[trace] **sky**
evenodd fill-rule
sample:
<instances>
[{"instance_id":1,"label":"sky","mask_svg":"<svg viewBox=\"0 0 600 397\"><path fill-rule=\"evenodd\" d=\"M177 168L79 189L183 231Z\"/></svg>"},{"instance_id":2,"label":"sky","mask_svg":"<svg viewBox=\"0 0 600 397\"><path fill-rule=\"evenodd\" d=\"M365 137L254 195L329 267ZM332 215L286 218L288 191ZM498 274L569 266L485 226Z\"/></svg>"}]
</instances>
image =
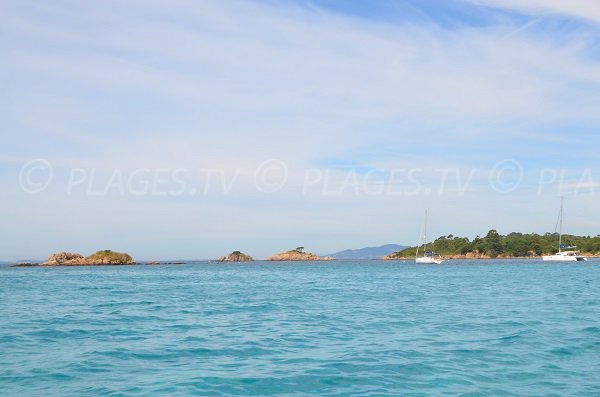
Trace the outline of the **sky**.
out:
<instances>
[{"instance_id":1,"label":"sky","mask_svg":"<svg viewBox=\"0 0 600 397\"><path fill-rule=\"evenodd\" d=\"M429 209L429 235L485 236L487 231L553 233L561 196L565 196L565 232L582 235L600 234L600 144L600 6L595 0L373 0L313 0L197 1L175 0L81 2L64 0L52 2L0 1L0 190L0 260L40 259L60 250L89 254L103 248L127 252L139 260L211 259L238 249L258 258L300 246L319 254L389 243L416 244L425 209Z\"/></svg>"}]
</instances>

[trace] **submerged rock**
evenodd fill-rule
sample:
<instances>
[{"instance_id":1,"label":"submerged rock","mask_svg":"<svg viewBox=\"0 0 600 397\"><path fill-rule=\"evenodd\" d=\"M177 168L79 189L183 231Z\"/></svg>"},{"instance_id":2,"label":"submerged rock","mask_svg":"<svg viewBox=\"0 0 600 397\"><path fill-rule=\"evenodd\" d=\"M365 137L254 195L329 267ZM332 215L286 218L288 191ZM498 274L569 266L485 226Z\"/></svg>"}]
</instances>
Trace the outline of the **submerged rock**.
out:
<instances>
[{"instance_id":1,"label":"submerged rock","mask_svg":"<svg viewBox=\"0 0 600 397\"><path fill-rule=\"evenodd\" d=\"M19 263L9 266L12 267L34 267L42 265L39 263L23 262L25 263Z\"/></svg>"},{"instance_id":2,"label":"submerged rock","mask_svg":"<svg viewBox=\"0 0 600 397\"><path fill-rule=\"evenodd\" d=\"M239 251L235 251L227 255L222 257L217 260L220 262L246 262L253 261L252 257L243 253Z\"/></svg>"}]
</instances>

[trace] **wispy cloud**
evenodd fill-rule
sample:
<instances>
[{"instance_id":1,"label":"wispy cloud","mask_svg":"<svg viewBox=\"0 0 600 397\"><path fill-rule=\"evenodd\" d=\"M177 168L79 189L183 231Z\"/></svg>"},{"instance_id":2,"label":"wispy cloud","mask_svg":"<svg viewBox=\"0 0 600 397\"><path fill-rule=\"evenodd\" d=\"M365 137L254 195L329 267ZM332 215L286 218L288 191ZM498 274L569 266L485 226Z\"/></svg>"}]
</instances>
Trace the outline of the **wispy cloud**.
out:
<instances>
[{"instance_id":1,"label":"wispy cloud","mask_svg":"<svg viewBox=\"0 0 600 397\"><path fill-rule=\"evenodd\" d=\"M469 0L475 3L502 8L517 10L535 15L555 15L570 16L588 20L596 23L600 22L600 8L595 0Z\"/></svg>"},{"instance_id":2,"label":"wispy cloud","mask_svg":"<svg viewBox=\"0 0 600 397\"><path fill-rule=\"evenodd\" d=\"M578 164L593 158L596 137L573 132L599 123L600 64L590 56L589 37L575 32L565 41L532 33L532 25L504 17L478 28L457 18L451 30L434 22L423 25L397 18L399 22L329 12L314 2L308 7L297 3L236 1L198 2L156 0L143 4L132 1L87 4L69 1L53 6L31 1L2 4L0 49L5 53L0 72L4 95L2 100L3 144L0 156L12 159L10 170L0 171L0 178L13 205L21 200L13 161L44 157L63 170L75 167L95 168L107 174L116 167L129 171L141 167L221 168L231 175L237 168L248 181L257 165L268 159L285 159L292 180L301 184L306 168L349 162L362 170L379 165L405 167L425 162L431 173L436 167L490 166L503 157L518 157L534 167L558 159ZM218 202L161 200L145 207L117 196L101 201L117 215L108 217L83 215L87 208L98 209L100 201L83 198L68 200L55 197L57 215L75 212L89 224L111 225L116 219L126 219L123 235L146 234L149 229L174 228L177 219L196 221L177 228L180 238L192 233L206 243L197 250L215 257L228 247L227 232L233 241L243 240L248 228L239 228L239 218L264 235L277 234L282 244L306 238L328 251L325 241L306 232L319 229L337 233L334 245L345 245L349 238L358 245L371 229L370 245L412 233L412 226L381 225L373 232L372 220L424 205L420 197L344 198L345 205L336 207L330 199L313 201L298 196L296 187L255 200L249 183L235 190L235 197ZM505 6L540 16L538 10L585 14L587 1L572 4L528 1L523 7L512 1ZM6 214L6 222L16 227L24 220L46 219L47 229L61 218L48 215L43 207ZM258 254L268 254L270 242L262 241ZM492 222L486 220L475 223L466 233ZM165 215L162 221L147 218L153 212ZM177 243L162 253L183 249ZM501 3L489 0L485 4L496 7ZM64 233L61 241L69 242L69 233ZM279 223L282 233L271 233Z\"/></svg>"}]
</instances>

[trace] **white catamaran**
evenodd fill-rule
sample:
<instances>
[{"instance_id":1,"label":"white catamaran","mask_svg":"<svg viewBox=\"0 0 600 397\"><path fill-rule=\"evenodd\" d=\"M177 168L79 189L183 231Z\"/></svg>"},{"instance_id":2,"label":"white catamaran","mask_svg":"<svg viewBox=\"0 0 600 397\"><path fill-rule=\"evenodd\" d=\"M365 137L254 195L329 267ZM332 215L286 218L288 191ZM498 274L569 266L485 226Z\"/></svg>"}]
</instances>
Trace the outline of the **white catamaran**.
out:
<instances>
[{"instance_id":1,"label":"white catamaran","mask_svg":"<svg viewBox=\"0 0 600 397\"><path fill-rule=\"evenodd\" d=\"M417 247L416 254L416 263L423 264L441 264L443 261L440 256L431 250L432 251L427 251L427 209L425 212L425 220L423 228L423 232L420 237ZM423 238L423 256L419 257L419 249L421 246L421 238Z\"/></svg>"},{"instance_id":2,"label":"white catamaran","mask_svg":"<svg viewBox=\"0 0 600 397\"><path fill-rule=\"evenodd\" d=\"M559 232L559 248L558 252L552 255L547 255L542 257L543 261L555 261L568 262L583 261L587 261L587 258L581 255L579 251L572 250L577 246L567 246L562 244L563 213L563 198L561 198L561 202L558 220Z\"/></svg>"}]
</instances>

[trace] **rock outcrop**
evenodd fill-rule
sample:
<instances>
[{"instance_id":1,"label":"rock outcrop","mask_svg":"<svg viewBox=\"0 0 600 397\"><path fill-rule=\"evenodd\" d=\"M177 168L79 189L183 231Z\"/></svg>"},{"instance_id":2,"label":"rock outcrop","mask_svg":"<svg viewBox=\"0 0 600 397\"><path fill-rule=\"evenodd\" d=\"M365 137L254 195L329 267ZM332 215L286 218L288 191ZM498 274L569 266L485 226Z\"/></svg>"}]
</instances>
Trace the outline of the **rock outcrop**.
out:
<instances>
[{"instance_id":1,"label":"rock outcrop","mask_svg":"<svg viewBox=\"0 0 600 397\"><path fill-rule=\"evenodd\" d=\"M68 265L81 265L85 264L85 259L82 255L78 253L64 252L60 252L49 256L45 265L55 266Z\"/></svg>"},{"instance_id":2,"label":"rock outcrop","mask_svg":"<svg viewBox=\"0 0 600 397\"><path fill-rule=\"evenodd\" d=\"M273 255L266 260L271 261L313 261L330 260L334 260L334 258L328 257L323 258L311 253L307 253L299 250L293 250L281 253Z\"/></svg>"},{"instance_id":3,"label":"rock outcrop","mask_svg":"<svg viewBox=\"0 0 600 397\"><path fill-rule=\"evenodd\" d=\"M252 257L243 253L239 251L235 251L227 255L222 257L217 260L220 262L247 262L254 261Z\"/></svg>"},{"instance_id":4,"label":"rock outcrop","mask_svg":"<svg viewBox=\"0 0 600 397\"><path fill-rule=\"evenodd\" d=\"M400 260L415 259L414 256L410 257L404 256L406 255L401 255L401 251L396 251L382 257L381 259L384 260Z\"/></svg>"},{"instance_id":5,"label":"rock outcrop","mask_svg":"<svg viewBox=\"0 0 600 397\"><path fill-rule=\"evenodd\" d=\"M135 264L135 262L131 256L125 253L120 253L107 250L99 251L87 257L83 257L80 253L62 252L49 256L47 262L41 265L50 266L78 266L101 265L128 265Z\"/></svg>"}]
</instances>

